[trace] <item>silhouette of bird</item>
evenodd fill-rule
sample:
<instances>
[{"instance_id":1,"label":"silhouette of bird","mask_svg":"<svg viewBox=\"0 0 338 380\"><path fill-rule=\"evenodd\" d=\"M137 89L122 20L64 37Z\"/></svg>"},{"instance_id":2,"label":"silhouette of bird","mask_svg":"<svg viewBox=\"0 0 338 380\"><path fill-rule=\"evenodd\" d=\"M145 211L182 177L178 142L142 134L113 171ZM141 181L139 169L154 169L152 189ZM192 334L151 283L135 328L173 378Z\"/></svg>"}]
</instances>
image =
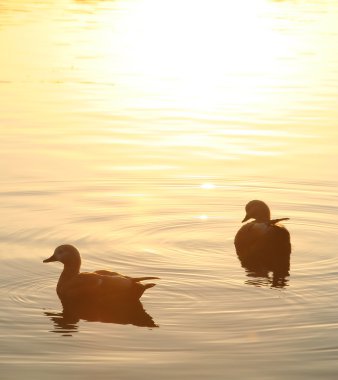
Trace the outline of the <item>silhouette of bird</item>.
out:
<instances>
[{"instance_id":1,"label":"silhouette of bird","mask_svg":"<svg viewBox=\"0 0 338 380\"><path fill-rule=\"evenodd\" d=\"M267 270L271 270L279 274L283 274L288 275L290 263L291 246L290 239L290 235L287 229L279 223L284 220L288 220L290 218L270 219L270 210L267 204L259 200L252 200L245 206L246 214L242 223L254 218L254 220L243 225L236 234L234 242L237 254L243 266L250 271L259 271L263 268Z\"/></svg>"},{"instance_id":2,"label":"silhouette of bird","mask_svg":"<svg viewBox=\"0 0 338 380\"><path fill-rule=\"evenodd\" d=\"M154 286L154 283L142 284L141 281L148 280L158 279L158 277L131 277L107 270L98 270L90 273L86 272L80 273L81 259L79 251L74 246L65 244L56 248L52 256L42 261L45 263L58 261L64 264L64 268L58 281L56 290L60 299L63 304L72 303L94 303L98 305L106 305L116 302L137 300L141 297L145 290Z\"/></svg>"}]
</instances>

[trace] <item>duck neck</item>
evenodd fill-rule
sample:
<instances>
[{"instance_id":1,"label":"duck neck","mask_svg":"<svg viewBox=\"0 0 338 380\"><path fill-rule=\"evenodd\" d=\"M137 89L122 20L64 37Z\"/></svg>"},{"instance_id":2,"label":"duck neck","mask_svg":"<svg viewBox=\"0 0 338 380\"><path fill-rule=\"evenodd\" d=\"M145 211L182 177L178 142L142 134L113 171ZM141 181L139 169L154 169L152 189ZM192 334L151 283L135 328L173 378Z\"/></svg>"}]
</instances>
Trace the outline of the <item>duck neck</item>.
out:
<instances>
[{"instance_id":1,"label":"duck neck","mask_svg":"<svg viewBox=\"0 0 338 380\"><path fill-rule=\"evenodd\" d=\"M79 274L80 268L80 264L76 265L72 264L74 265L64 265L64 268L61 274L60 278L68 279L73 277L78 274Z\"/></svg>"},{"instance_id":2,"label":"duck neck","mask_svg":"<svg viewBox=\"0 0 338 380\"><path fill-rule=\"evenodd\" d=\"M60 292L63 285L70 280L75 276L78 274L79 274L80 268L81 263L80 262L76 264L74 263L73 262L71 266L69 263L64 265L64 268L62 272L58 281L57 288L58 295L59 293Z\"/></svg>"},{"instance_id":3,"label":"duck neck","mask_svg":"<svg viewBox=\"0 0 338 380\"><path fill-rule=\"evenodd\" d=\"M260 223L270 224L270 218L257 218L255 221L255 222Z\"/></svg>"},{"instance_id":4,"label":"duck neck","mask_svg":"<svg viewBox=\"0 0 338 380\"><path fill-rule=\"evenodd\" d=\"M267 210L262 210L262 212L257 215L256 218L256 222L261 223L269 223L270 221L270 213L269 209L265 209Z\"/></svg>"},{"instance_id":5,"label":"duck neck","mask_svg":"<svg viewBox=\"0 0 338 380\"><path fill-rule=\"evenodd\" d=\"M270 210L268 206L263 202L259 202L259 207L255 208L254 212L254 216L257 222L260 223L269 223L271 217L270 214Z\"/></svg>"}]
</instances>

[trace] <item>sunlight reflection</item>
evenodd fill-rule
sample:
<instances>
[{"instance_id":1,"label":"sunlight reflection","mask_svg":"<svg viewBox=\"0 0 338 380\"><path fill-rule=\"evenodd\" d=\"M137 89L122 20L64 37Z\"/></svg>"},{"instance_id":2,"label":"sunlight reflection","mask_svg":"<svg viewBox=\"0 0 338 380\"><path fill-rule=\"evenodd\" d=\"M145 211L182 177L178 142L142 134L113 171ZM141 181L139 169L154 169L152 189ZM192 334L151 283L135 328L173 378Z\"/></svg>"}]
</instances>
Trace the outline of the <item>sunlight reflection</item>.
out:
<instances>
[{"instance_id":1,"label":"sunlight reflection","mask_svg":"<svg viewBox=\"0 0 338 380\"><path fill-rule=\"evenodd\" d=\"M204 183L199 186L203 189L213 189L217 187L212 183Z\"/></svg>"},{"instance_id":2,"label":"sunlight reflection","mask_svg":"<svg viewBox=\"0 0 338 380\"><path fill-rule=\"evenodd\" d=\"M208 220L209 218L209 216L207 215L199 215L197 218L200 220Z\"/></svg>"},{"instance_id":3,"label":"sunlight reflection","mask_svg":"<svg viewBox=\"0 0 338 380\"><path fill-rule=\"evenodd\" d=\"M117 71L135 73L124 79L132 94L136 97L147 92L152 98L139 98L137 107L145 108L151 103L151 108L162 107L169 97L175 104L177 108L188 108L196 110L202 106L209 109L227 104L237 108L245 105L277 103L286 98L284 92L272 93L265 89L283 86L284 79L295 73L300 73L305 69L298 66L285 64L285 59L296 53L301 41L293 35L285 33L277 26L286 20L277 23L264 15L274 6L264 0L231 2L215 1L207 6L204 2L172 0L169 4L153 0L144 0L134 4L132 12L125 16L116 27L121 31L121 54L117 55L115 51L106 48L114 43L108 30L99 29L95 38L105 55L105 66L101 72L110 75L113 66L118 66ZM101 25L111 25L110 13L101 13ZM167 94L164 98L158 94Z\"/></svg>"},{"instance_id":4,"label":"sunlight reflection","mask_svg":"<svg viewBox=\"0 0 338 380\"><path fill-rule=\"evenodd\" d=\"M114 171L133 173L156 172L155 176L177 171L196 174L214 174L223 168L234 171L235 176L253 165L260 170L275 171L267 157L292 160L287 171L293 170L296 156L307 153L307 165L300 165L311 174L311 163L318 163L310 138L336 133L332 126L337 118L335 75L336 50L329 48L330 35L336 35L335 21L325 6L311 2L311 12L302 12L308 8L304 2L275 2L264 0L230 2L215 0L209 3L193 0L162 2L154 0L132 0L97 2L65 1L69 6L63 13L59 4L48 0L48 17L40 17L37 23L28 22L18 25L15 34L9 26L1 29L0 38L3 46L2 75L4 81L0 93L4 120L10 120L6 131L18 130L22 140L4 144L6 152L12 155L11 168L6 162L0 167L6 175L28 176L35 175L45 177L50 173L63 178L65 173L59 153L66 159L69 178L95 175L98 169L103 176ZM44 172L37 170L41 161L38 154L28 154L20 145L33 146L43 138ZM334 143L327 144L324 136L320 145L325 147L323 154L337 150ZM22 35L35 44L22 44ZM24 4L24 0L16 0L18 10ZM35 11L27 14L28 18L38 16ZM20 165L29 158L27 168ZM55 153L54 146L63 146ZM14 148L19 150L18 154L12 153Z\"/></svg>"}]
</instances>

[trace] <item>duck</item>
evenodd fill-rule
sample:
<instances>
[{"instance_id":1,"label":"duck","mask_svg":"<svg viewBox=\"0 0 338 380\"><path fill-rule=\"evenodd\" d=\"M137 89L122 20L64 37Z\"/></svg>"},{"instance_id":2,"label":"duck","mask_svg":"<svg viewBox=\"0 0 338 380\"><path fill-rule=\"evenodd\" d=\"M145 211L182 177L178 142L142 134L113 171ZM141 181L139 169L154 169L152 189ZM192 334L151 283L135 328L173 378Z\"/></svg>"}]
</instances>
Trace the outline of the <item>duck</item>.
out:
<instances>
[{"instance_id":1,"label":"duck","mask_svg":"<svg viewBox=\"0 0 338 380\"><path fill-rule=\"evenodd\" d=\"M238 231L235 236L234 242L237 254L243 266L248 267L259 266L263 266L273 270L283 269L287 269L289 265L291 250L290 233L280 222L290 219L288 218L271 219L269 206L264 202L260 200L252 200L246 204L245 209L246 213L242 223L249 221L250 219L254 220L243 225Z\"/></svg>"},{"instance_id":2,"label":"duck","mask_svg":"<svg viewBox=\"0 0 338 380\"><path fill-rule=\"evenodd\" d=\"M103 305L111 304L115 302L128 301L138 301L146 290L156 285L155 283L142 284L141 282L147 280L160 279L156 277L149 276L145 277L131 277L107 270L97 270L93 272L84 272L80 273L81 261L81 257L77 248L69 244L64 244L57 247L54 251L53 255L43 261L43 263L56 262L61 262L64 266L63 270L59 278L56 289L57 294L64 306L68 304L81 303Z\"/></svg>"}]
</instances>

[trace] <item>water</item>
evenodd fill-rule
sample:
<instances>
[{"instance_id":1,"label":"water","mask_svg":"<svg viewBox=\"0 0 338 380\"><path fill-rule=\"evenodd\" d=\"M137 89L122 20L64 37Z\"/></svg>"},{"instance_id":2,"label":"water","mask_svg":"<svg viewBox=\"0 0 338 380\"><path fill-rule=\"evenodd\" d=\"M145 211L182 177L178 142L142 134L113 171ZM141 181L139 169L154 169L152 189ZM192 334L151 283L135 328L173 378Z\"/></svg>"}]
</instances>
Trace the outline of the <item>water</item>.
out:
<instances>
[{"instance_id":1,"label":"water","mask_svg":"<svg viewBox=\"0 0 338 380\"><path fill-rule=\"evenodd\" d=\"M0 150L1 186L0 257L2 272L0 283L0 363L2 379L91 378L143 379L153 377L164 379L240 378L261 379L335 379L337 375L337 262L334 255L337 244L337 131L338 3L334 1L273 1L263 0L227 2L131 0L101 1L4 0L0 6L1 69L0 74ZM76 245L82 254L84 270L109 269L136 276L160 276L156 287L148 290L142 298L143 309L157 326L141 327L131 320L119 323L67 319L54 290L61 268L57 263L41 264L62 242ZM282 286L275 286L271 275L256 278L240 266L232 242L244 216L244 206L250 199L262 199L271 206L273 218L290 217L285 224L292 235L291 271Z\"/></svg>"}]
</instances>

